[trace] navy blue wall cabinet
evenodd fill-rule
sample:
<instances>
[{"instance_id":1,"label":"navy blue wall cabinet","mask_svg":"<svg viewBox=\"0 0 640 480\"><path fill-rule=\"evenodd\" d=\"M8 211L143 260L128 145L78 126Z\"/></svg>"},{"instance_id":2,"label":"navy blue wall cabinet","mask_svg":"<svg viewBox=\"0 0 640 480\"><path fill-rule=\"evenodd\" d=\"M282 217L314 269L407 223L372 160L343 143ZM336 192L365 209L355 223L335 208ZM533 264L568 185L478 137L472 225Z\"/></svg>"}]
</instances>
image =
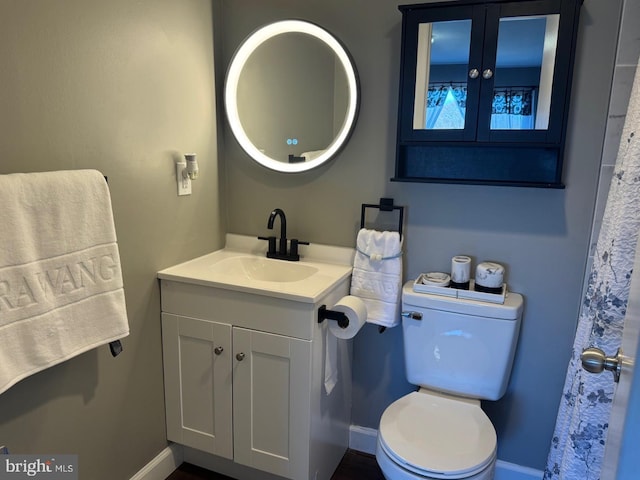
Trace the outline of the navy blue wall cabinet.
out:
<instances>
[{"instance_id":1,"label":"navy blue wall cabinet","mask_svg":"<svg viewBox=\"0 0 640 480\"><path fill-rule=\"evenodd\" d=\"M582 0L546 0L492 1L464 0L455 2L444 2L400 6L403 17L396 169L393 181L480 184L562 188L562 165L580 6Z\"/></svg>"}]
</instances>

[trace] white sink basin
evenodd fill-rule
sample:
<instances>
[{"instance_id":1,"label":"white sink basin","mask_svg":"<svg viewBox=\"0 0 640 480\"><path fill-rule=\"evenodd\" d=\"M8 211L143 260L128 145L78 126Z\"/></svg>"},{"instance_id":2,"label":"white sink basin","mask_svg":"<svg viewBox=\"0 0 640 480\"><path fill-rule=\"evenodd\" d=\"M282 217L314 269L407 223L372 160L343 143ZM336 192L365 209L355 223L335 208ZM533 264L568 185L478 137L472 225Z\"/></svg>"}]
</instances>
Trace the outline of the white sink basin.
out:
<instances>
[{"instance_id":1,"label":"white sink basin","mask_svg":"<svg viewBox=\"0 0 640 480\"><path fill-rule=\"evenodd\" d=\"M225 248L158 272L159 279L253 293L305 302L315 302L338 283L348 278L352 271L354 249L314 244L300 247L301 261L293 262L266 258L266 243L253 237L228 234Z\"/></svg>"},{"instance_id":2,"label":"white sink basin","mask_svg":"<svg viewBox=\"0 0 640 480\"><path fill-rule=\"evenodd\" d=\"M210 270L215 275L222 275L231 278L268 282L296 282L306 279L319 272L319 268L302 263L270 259L256 256L246 256L242 255L223 259L211 265Z\"/></svg>"}]
</instances>

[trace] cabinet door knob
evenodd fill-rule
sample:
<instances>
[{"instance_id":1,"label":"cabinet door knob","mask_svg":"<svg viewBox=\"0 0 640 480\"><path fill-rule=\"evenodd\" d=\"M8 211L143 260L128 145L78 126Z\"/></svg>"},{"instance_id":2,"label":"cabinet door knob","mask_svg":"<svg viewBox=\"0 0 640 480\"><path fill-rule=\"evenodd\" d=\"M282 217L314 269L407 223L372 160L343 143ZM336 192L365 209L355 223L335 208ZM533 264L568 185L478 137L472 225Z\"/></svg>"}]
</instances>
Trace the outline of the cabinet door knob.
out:
<instances>
[{"instance_id":1,"label":"cabinet door knob","mask_svg":"<svg viewBox=\"0 0 640 480\"><path fill-rule=\"evenodd\" d=\"M471 69L468 74L470 79L474 79L478 77L479 75L479 70L475 68Z\"/></svg>"},{"instance_id":2,"label":"cabinet door knob","mask_svg":"<svg viewBox=\"0 0 640 480\"><path fill-rule=\"evenodd\" d=\"M225 349L221 346L219 346L214 348L214 352L216 355L220 355L224 350Z\"/></svg>"},{"instance_id":3,"label":"cabinet door knob","mask_svg":"<svg viewBox=\"0 0 640 480\"><path fill-rule=\"evenodd\" d=\"M241 352L236 355L236 359L239 361L241 361L245 358L245 354Z\"/></svg>"},{"instance_id":4,"label":"cabinet door knob","mask_svg":"<svg viewBox=\"0 0 640 480\"><path fill-rule=\"evenodd\" d=\"M485 69L482 74L482 75L484 79L488 79L492 78L493 74L493 71L490 69Z\"/></svg>"}]
</instances>

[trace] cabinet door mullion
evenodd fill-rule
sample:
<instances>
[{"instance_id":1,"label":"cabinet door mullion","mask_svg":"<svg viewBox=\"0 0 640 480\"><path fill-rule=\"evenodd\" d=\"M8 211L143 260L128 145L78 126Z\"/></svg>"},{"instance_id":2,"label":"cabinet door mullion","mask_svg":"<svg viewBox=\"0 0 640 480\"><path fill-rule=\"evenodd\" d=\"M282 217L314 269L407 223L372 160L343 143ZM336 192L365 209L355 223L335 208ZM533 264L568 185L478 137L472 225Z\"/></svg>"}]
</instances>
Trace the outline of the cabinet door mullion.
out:
<instances>
[{"instance_id":1,"label":"cabinet door mullion","mask_svg":"<svg viewBox=\"0 0 640 480\"><path fill-rule=\"evenodd\" d=\"M485 13L484 28L484 40L479 80L480 85L477 136L477 140L481 142L490 140L490 127L493 104L493 94L495 77L498 42L498 36L500 16L500 6L493 4L477 8L483 8ZM485 72L490 72L490 77L485 79Z\"/></svg>"}]
</instances>

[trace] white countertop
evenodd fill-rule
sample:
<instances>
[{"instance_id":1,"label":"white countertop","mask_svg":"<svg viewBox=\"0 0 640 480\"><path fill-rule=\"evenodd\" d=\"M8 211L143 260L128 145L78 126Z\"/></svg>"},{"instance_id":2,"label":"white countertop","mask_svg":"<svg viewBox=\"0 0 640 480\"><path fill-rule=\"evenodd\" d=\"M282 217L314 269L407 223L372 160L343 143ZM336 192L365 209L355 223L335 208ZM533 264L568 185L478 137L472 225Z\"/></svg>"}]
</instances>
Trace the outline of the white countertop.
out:
<instances>
[{"instance_id":1,"label":"white countertop","mask_svg":"<svg viewBox=\"0 0 640 480\"><path fill-rule=\"evenodd\" d=\"M162 270L158 274L159 279L225 289L310 303L315 303L332 288L340 282L351 275L355 250L351 248L330 246L317 244L301 245L298 250L302 259L298 262L291 262L266 258L267 242L250 236L227 234L225 248ZM251 278L240 271L233 271L220 267L222 261L227 261L235 257L254 257L250 260L266 269L271 265L278 269L297 269L296 265L311 267L318 270L306 278L296 281L264 281Z\"/></svg>"}]
</instances>

